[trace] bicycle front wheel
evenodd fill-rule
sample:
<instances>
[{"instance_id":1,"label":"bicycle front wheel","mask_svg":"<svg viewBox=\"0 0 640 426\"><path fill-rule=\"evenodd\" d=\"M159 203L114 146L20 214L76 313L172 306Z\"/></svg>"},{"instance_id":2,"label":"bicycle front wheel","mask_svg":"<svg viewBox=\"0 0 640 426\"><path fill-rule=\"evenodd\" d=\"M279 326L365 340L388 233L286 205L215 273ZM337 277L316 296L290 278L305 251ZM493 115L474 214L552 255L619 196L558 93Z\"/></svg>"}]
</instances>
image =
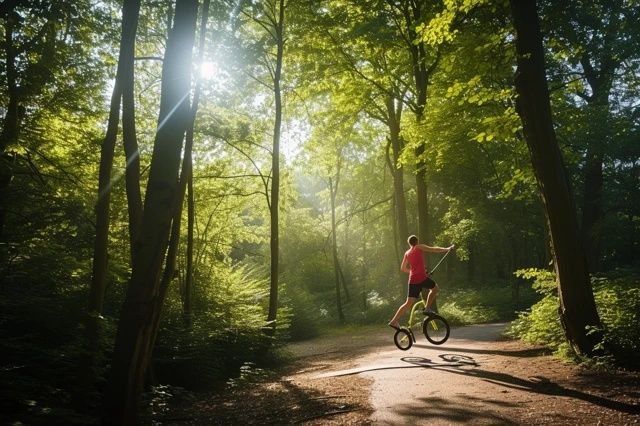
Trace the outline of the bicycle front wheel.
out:
<instances>
[{"instance_id":1,"label":"bicycle front wheel","mask_svg":"<svg viewBox=\"0 0 640 426\"><path fill-rule=\"evenodd\" d=\"M412 340L411 332L407 329L403 328L399 328L394 335L394 342L396 346L400 349L405 351L411 348L413 343L413 338Z\"/></svg>"},{"instance_id":2,"label":"bicycle front wheel","mask_svg":"<svg viewBox=\"0 0 640 426\"><path fill-rule=\"evenodd\" d=\"M445 343L449 337L450 333L450 328L448 322L442 317L438 315L430 314L423 320L423 332L427 340L431 343L437 345Z\"/></svg>"}]
</instances>

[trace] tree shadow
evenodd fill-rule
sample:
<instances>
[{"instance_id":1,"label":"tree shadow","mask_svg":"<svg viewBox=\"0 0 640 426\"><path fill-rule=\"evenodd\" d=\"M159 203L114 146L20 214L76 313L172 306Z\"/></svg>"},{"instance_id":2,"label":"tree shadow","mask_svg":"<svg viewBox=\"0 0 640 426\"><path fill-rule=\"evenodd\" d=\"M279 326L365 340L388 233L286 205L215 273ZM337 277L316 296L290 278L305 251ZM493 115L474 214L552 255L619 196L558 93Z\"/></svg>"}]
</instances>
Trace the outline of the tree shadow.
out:
<instances>
[{"instance_id":1,"label":"tree shadow","mask_svg":"<svg viewBox=\"0 0 640 426\"><path fill-rule=\"evenodd\" d=\"M422 357L404 357L400 359L405 362L413 365L376 365L349 369L347 370L333 371L316 376L315 378L337 377L353 375L374 371L394 369L417 368L428 368L441 367L445 366L451 368L467 366L476 366L478 365L473 358L467 356L455 354L444 354L439 356L446 363L438 363Z\"/></svg>"},{"instance_id":2,"label":"tree shadow","mask_svg":"<svg viewBox=\"0 0 640 426\"><path fill-rule=\"evenodd\" d=\"M415 365L419 365L427 368L435 368L455 374L459 374L478 378L487 382L491 383L511 389L525 391L545 395L567 397L577 399L602 407L630 414L640 414L640 405L636 405L622 402L568 388L551 381L547 377L536 376L532 379L524 379L505 373L489 371L478 368L468 369L452 368L447 364L434 364L428 359L417 357L408 358L400 358L405 362ZM465 358L473 360L470 356ZM476 366L479 364L467 364ZM446 354L440 357L447 356Z\"/></svg>"},{"instance_id":3,"label":"tree shadow","mask_svg":"<svg viewBox=\"0 0 640 426\"><path fill-rule=\"evenodd\" d=\"M477 354L499 355L513 357L521 357L526 358L552 354L552 351L546 348L536 348L510 351L508 350L475 349L471 349L460 347L445 347L444 349L451 352L461 352ZM434 346L417 343L413 346L421 348L434 349Z\"/></svg>"},{"instance_id":4,"label":"tree shadow","mask_svg":"<svg viewBox=\"0 0 640 426\"><path fill-rule=\"evenodd\" d=\"M403 404L397 407L394 412L403 417L403 424L418 424L428 419L428 422L436 424L444 422L448 423L452 422L470 424L486 424L517 425L518 423L494 413L485 410L480 411L477 406L472 406L464 404L460 404L460 400L452 400L436 397L424 397L416 399L421 405L416 408L416 400L413 400L411 404ZM487 407L495 405L497 409L506 407L513 408L517 405L505 401L465 397L466 401L475 400Z\"/></svg>"},{"instance_id":5,"label":"tree shadow","mask_svg":"<svg viewBox=\"0 0 640 426\"><path fill-rule=\"evenodd\" d=\"M171 416L154 418L155 424L172 425L227 425L231 424L262 425L288 425L299 424L318 419L335 420L339 416L355 411L371 411L368 407L359 405L350 398L347 390L338 394L329 394L322 390L306 388L288 380L275 382L252 383L241 389L235 389L231 392L202 395L202 399L198 401L186 401L183 407L175 406L170 410Z\"/></svg>"}]
</instances>

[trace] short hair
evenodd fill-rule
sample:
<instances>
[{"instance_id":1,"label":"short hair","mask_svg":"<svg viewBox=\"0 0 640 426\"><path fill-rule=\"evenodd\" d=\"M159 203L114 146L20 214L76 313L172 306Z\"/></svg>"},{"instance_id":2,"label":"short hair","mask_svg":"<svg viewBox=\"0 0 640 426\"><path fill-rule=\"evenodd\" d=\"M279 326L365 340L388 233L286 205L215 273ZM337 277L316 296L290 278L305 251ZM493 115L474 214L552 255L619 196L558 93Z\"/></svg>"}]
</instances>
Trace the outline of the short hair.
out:
<instances>
[{"instance_id":1,"label":"short hair","mask_svg":"<svg viewBox=\"0 0 640 426\"><path fill-rule=\"evenodd\" d=\"M416 235L412 235L408 237L407 241L409 245L414 246L418 243L418 238Z\"/></svg>"}]
</instances>

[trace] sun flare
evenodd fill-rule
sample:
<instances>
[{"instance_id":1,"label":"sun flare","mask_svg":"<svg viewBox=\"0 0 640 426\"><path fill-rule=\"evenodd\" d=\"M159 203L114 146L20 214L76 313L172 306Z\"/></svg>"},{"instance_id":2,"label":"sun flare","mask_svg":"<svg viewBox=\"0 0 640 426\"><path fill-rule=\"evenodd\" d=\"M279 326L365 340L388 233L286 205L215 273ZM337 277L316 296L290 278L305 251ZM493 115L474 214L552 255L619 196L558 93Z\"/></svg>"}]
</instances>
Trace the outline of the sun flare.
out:
<instances>
[{"instance_id":1,"label":"sun flare","mask_svg":"<svg viewBox=\"0 0 640 426\"><path fill-rule=\"evenodd\" d=\"M220 78L220 70L218 66L214 63L209 61L204 61L200 66L200 78L207 80L214 80Z\"/></svg>"}]
</instances>

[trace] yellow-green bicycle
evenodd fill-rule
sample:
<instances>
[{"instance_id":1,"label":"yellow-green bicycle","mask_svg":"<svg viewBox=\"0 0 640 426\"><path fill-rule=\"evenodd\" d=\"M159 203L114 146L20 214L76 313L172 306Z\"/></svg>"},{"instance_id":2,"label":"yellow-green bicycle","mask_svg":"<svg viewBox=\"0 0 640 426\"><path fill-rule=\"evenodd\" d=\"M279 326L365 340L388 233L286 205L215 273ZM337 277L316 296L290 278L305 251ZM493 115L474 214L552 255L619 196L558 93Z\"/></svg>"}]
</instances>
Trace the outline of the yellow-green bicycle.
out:
<instances>
[{"instance_id":1,"label":"yellow-green bicycle","mask_svg":"<svg viewBox=\"0 0 640 426\"><path fill-rule=\"evenodd\" d=\"M412 330L420 325L423 333L429 342L435 345L440 345L444 343L448 340L450 333L450 327L445 318L434 312L425 312L426 315L422 321L418 318L419 314L424 308L424 301L421 300L413 305L409 318L408 325L399 327L394 334L394 342L397 347L402 350L409 350L416 341L415 336Z\"/></svg>"}]
</instances>

